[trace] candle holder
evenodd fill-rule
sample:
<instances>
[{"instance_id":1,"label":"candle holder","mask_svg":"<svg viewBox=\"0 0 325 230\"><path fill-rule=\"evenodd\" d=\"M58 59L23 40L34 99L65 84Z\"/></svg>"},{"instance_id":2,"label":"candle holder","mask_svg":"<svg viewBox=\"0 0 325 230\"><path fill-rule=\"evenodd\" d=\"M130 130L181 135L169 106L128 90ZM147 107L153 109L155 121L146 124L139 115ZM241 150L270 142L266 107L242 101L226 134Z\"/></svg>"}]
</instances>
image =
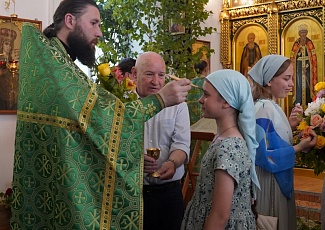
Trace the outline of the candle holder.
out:
<instances>
[{"instance_id":1,"label":"candle holder","mask_svg":"<svg viewBox=\"0 0 325 230\"><path fill-rule=\"evenodd\" d=\"M17 82L17 76L14 75L17 74L19 70L19 67L18 60L11 60L6 63L7 70L8 69L12 74L12 76L10 80L10 92L9 97L10 105L9 103L10 108L12 108L14 107L14 103L17 99L16 100L17 94L17 93L14 86L15 86L15 82Z\"/></svg>"},{"instance_id":2,"label":"candle holder","mask_svg":"<svg viewBox=\"0 0 325 230\"><path fill-rule=\"evenodd\" d=\"M18 60L11 60L7 63L7 67L9 70L13 75L19 71L19 67Z\"/></svg>"}]
</instances>

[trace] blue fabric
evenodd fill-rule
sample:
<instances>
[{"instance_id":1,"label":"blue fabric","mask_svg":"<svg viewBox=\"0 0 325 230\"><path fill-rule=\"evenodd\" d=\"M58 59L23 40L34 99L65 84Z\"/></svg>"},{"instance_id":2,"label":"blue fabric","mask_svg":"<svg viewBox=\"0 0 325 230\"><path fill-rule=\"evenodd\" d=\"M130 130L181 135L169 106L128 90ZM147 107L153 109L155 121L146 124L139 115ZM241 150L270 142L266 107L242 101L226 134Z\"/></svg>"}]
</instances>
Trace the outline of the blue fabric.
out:
<instances>
[{"instance_id":1,"label":"blue fabric","mask_svg":"<svg viewBox=\"0 0 325 230\"><path fill-rule=\"evenodd\" d=\"M252 162L252 167L251 171L253 184L254 183L259 189L260 187L255 168L255 164L256 148L259 146L256 140L255 129L256 125L255 118L253 114L254 108L254 104L249 83L244 75L243 75L237 71L228 69L219 70L208 75L206 78L227 102L229 105L239 111L238 120L238 125L239 129L245 140L249 151Z\"/></svg>"},{"instance_id":2,"label":"blue fabric","mask_svg":"<svg viewBox=\"0 0 325 230\"><path fill-rule=\"evenodd\" d=\"M258 166L269 172L273 173L282 192L287 199L291 198L293 187L293 168L295 164L295 153L293 147L289 143L285 141L279 136L274 127L273 122L269 119L264 118L260 118L256 120L256 134L259 145L257 149L256 159L255 163Z\"/></svg>"}]
</instances>

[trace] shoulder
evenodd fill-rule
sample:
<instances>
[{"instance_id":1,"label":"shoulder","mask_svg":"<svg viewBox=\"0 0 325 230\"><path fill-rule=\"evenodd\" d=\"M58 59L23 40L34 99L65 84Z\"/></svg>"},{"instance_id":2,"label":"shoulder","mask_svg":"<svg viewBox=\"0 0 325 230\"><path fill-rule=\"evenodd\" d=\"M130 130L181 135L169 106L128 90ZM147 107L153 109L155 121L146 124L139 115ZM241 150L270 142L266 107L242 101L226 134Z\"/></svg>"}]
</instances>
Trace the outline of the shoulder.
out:
<instances>
[{"instance_id":1,"label":"shoulder","mask_svg":"<svg viewBox=\"0 0 325 230\"><path fill-rule=\"evenodd\" d=\"M275 102L269 99L260 99L254 102L256 103L254 104L255 108L260 109L274 109L276 106Z\"/></svg>"},{"instance_id":2,"label":"shoulder","mask_svg":"<svg viewBox=\"0 0 325 230\"><path fill-rule=\"evenodd\" d=\"M244 139L236 137L229 137L219 141L217 145L216 143L215 149L217 153L216 157L218 162L236 162L244 160L242 159L248 160L249 158L249 152L247 147L246 142Z\"/></svg>"},{"instance_id":3,"label":"shoulder","mask_svg":"<svg viewBox=\"0 0 325 230\"><path fill-rule=\"evenodd\" d=\"M227 137L217 142L216 143L216 147L225 150L227 152L232 150L235 149L240 149L244 147L246 148L246 141L244 139L237 137Z\"/></svg>"},{"instance_id":4,"label":"shoulder","mask_svg":"<svg viewBox=\"0 0 325 230\"><path fill-rule=\"evenodd\" d=\"M262 117L272 117L276 110L276 104L272 100L264 99L260 99L262 100L257 100L255 103L255 111L256 119Z\"/></svg>"},{"instance_id":5,"label":"shoulder","mask_svg":"<svg viewBox=\"0 0 325 230\"><path fill-rule=\"evenodd\" d=\"M169 110L170 111L183 109L188 107L186 102L182 102L182 103L176 105L170 106L165 108L165 110Z\"/></svg>"},{"instance_id":6,"label":"shoulder","mask_svg":"<svg viewBox=\"0 0 325 230\"><path fill-rule=\"evenodd\" d=\"M188 106L186 102L182 102L182 103L175 105L164 108L159 114L164 114L166 116L173 116L173 114L177 114L176 115L183 112L186 113L188 113Z\"/></svg>"}]
</instances>

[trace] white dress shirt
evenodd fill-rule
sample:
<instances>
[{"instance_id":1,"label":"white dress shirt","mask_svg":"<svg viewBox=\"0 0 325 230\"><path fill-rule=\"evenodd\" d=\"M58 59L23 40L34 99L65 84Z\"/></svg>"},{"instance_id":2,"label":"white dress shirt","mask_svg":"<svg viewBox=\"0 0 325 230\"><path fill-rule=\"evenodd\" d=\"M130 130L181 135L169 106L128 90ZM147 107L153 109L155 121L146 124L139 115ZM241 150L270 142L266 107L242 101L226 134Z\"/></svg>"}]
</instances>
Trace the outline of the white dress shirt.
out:
<instances>
[{"instance_id":1,"label":"white dress shirt","mask_svg":"<svg viewBox=\"0 0 325 230\"><path fill-rule=\"evenodd\" d=\"M186 153L187 157L185 161L186 164L189 158L190 148L190 124L189 113L188 108L186 102L182 103L174 106L168 107L159 112L158 114L150 119L145 123L144 130L144 154L147 148L160 148L160 156L157 161L158 165L158 169L170 157L170 153L177 149L182 150ZM144 185L153 184L161 184L172 181L179 180L183 177L185 171L184 168L184 163L181 166L177 168L175 173L172 179L166 180L161 180L156 178L146 177L146 173L144 176Z\"/></svg>"}]
</instances>

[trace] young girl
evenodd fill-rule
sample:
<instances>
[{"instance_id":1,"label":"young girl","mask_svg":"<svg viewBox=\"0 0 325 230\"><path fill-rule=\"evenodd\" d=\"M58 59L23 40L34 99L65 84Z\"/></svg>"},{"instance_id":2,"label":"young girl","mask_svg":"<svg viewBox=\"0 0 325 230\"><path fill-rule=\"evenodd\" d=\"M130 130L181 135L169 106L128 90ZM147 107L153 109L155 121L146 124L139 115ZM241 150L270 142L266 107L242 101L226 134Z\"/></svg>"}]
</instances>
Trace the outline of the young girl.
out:
<instances>
[{"instance_id":1,"label":"young girl","mask_svg":"<svg viewBox=\"0 0 325 230\"><path fill-rule=\"evenodd\" d=\"M219 70L207 76L203 86L204 92L199 101L202 105L203 113L203 117L215 119L217 124L217 133L210 145L201 162L200 172L197 185L191 202L188 204L181 228L185 230L236 229L256 229L255 218L251 208L251 195L252 181L259 186L254 167L255 151L257 144L255 137L255 128L254 105L250 90L249 84L246 78L238 72L233 70Z\"/></svg>"},{"instance_id":2,"label":"young girl","mask_svg":"<svg viewBox=\"0 0 325 230\"><path fill-rule=\"evenodd\" d=\"M293 168L295 164L295 153L315 146L317 142L317 134L312 130L309 137L301 141L299 144L292 146L292 132L302 119L303 109L298 103L293 109L288 119L280 106L275 102L286 97L294 85L293 78L293 65L289 59L281 55L273 55L268 55L259 60L248 73L252 83L252 93L255 104L256 130L257 140L259 144L256 155L256 169L258 177L261 183L261 190L257 190L257 204L256 209L259 214L278 217L278 230L287 230L296 229L296 216L293 180Z\"/></svg>"}]
</instances>

